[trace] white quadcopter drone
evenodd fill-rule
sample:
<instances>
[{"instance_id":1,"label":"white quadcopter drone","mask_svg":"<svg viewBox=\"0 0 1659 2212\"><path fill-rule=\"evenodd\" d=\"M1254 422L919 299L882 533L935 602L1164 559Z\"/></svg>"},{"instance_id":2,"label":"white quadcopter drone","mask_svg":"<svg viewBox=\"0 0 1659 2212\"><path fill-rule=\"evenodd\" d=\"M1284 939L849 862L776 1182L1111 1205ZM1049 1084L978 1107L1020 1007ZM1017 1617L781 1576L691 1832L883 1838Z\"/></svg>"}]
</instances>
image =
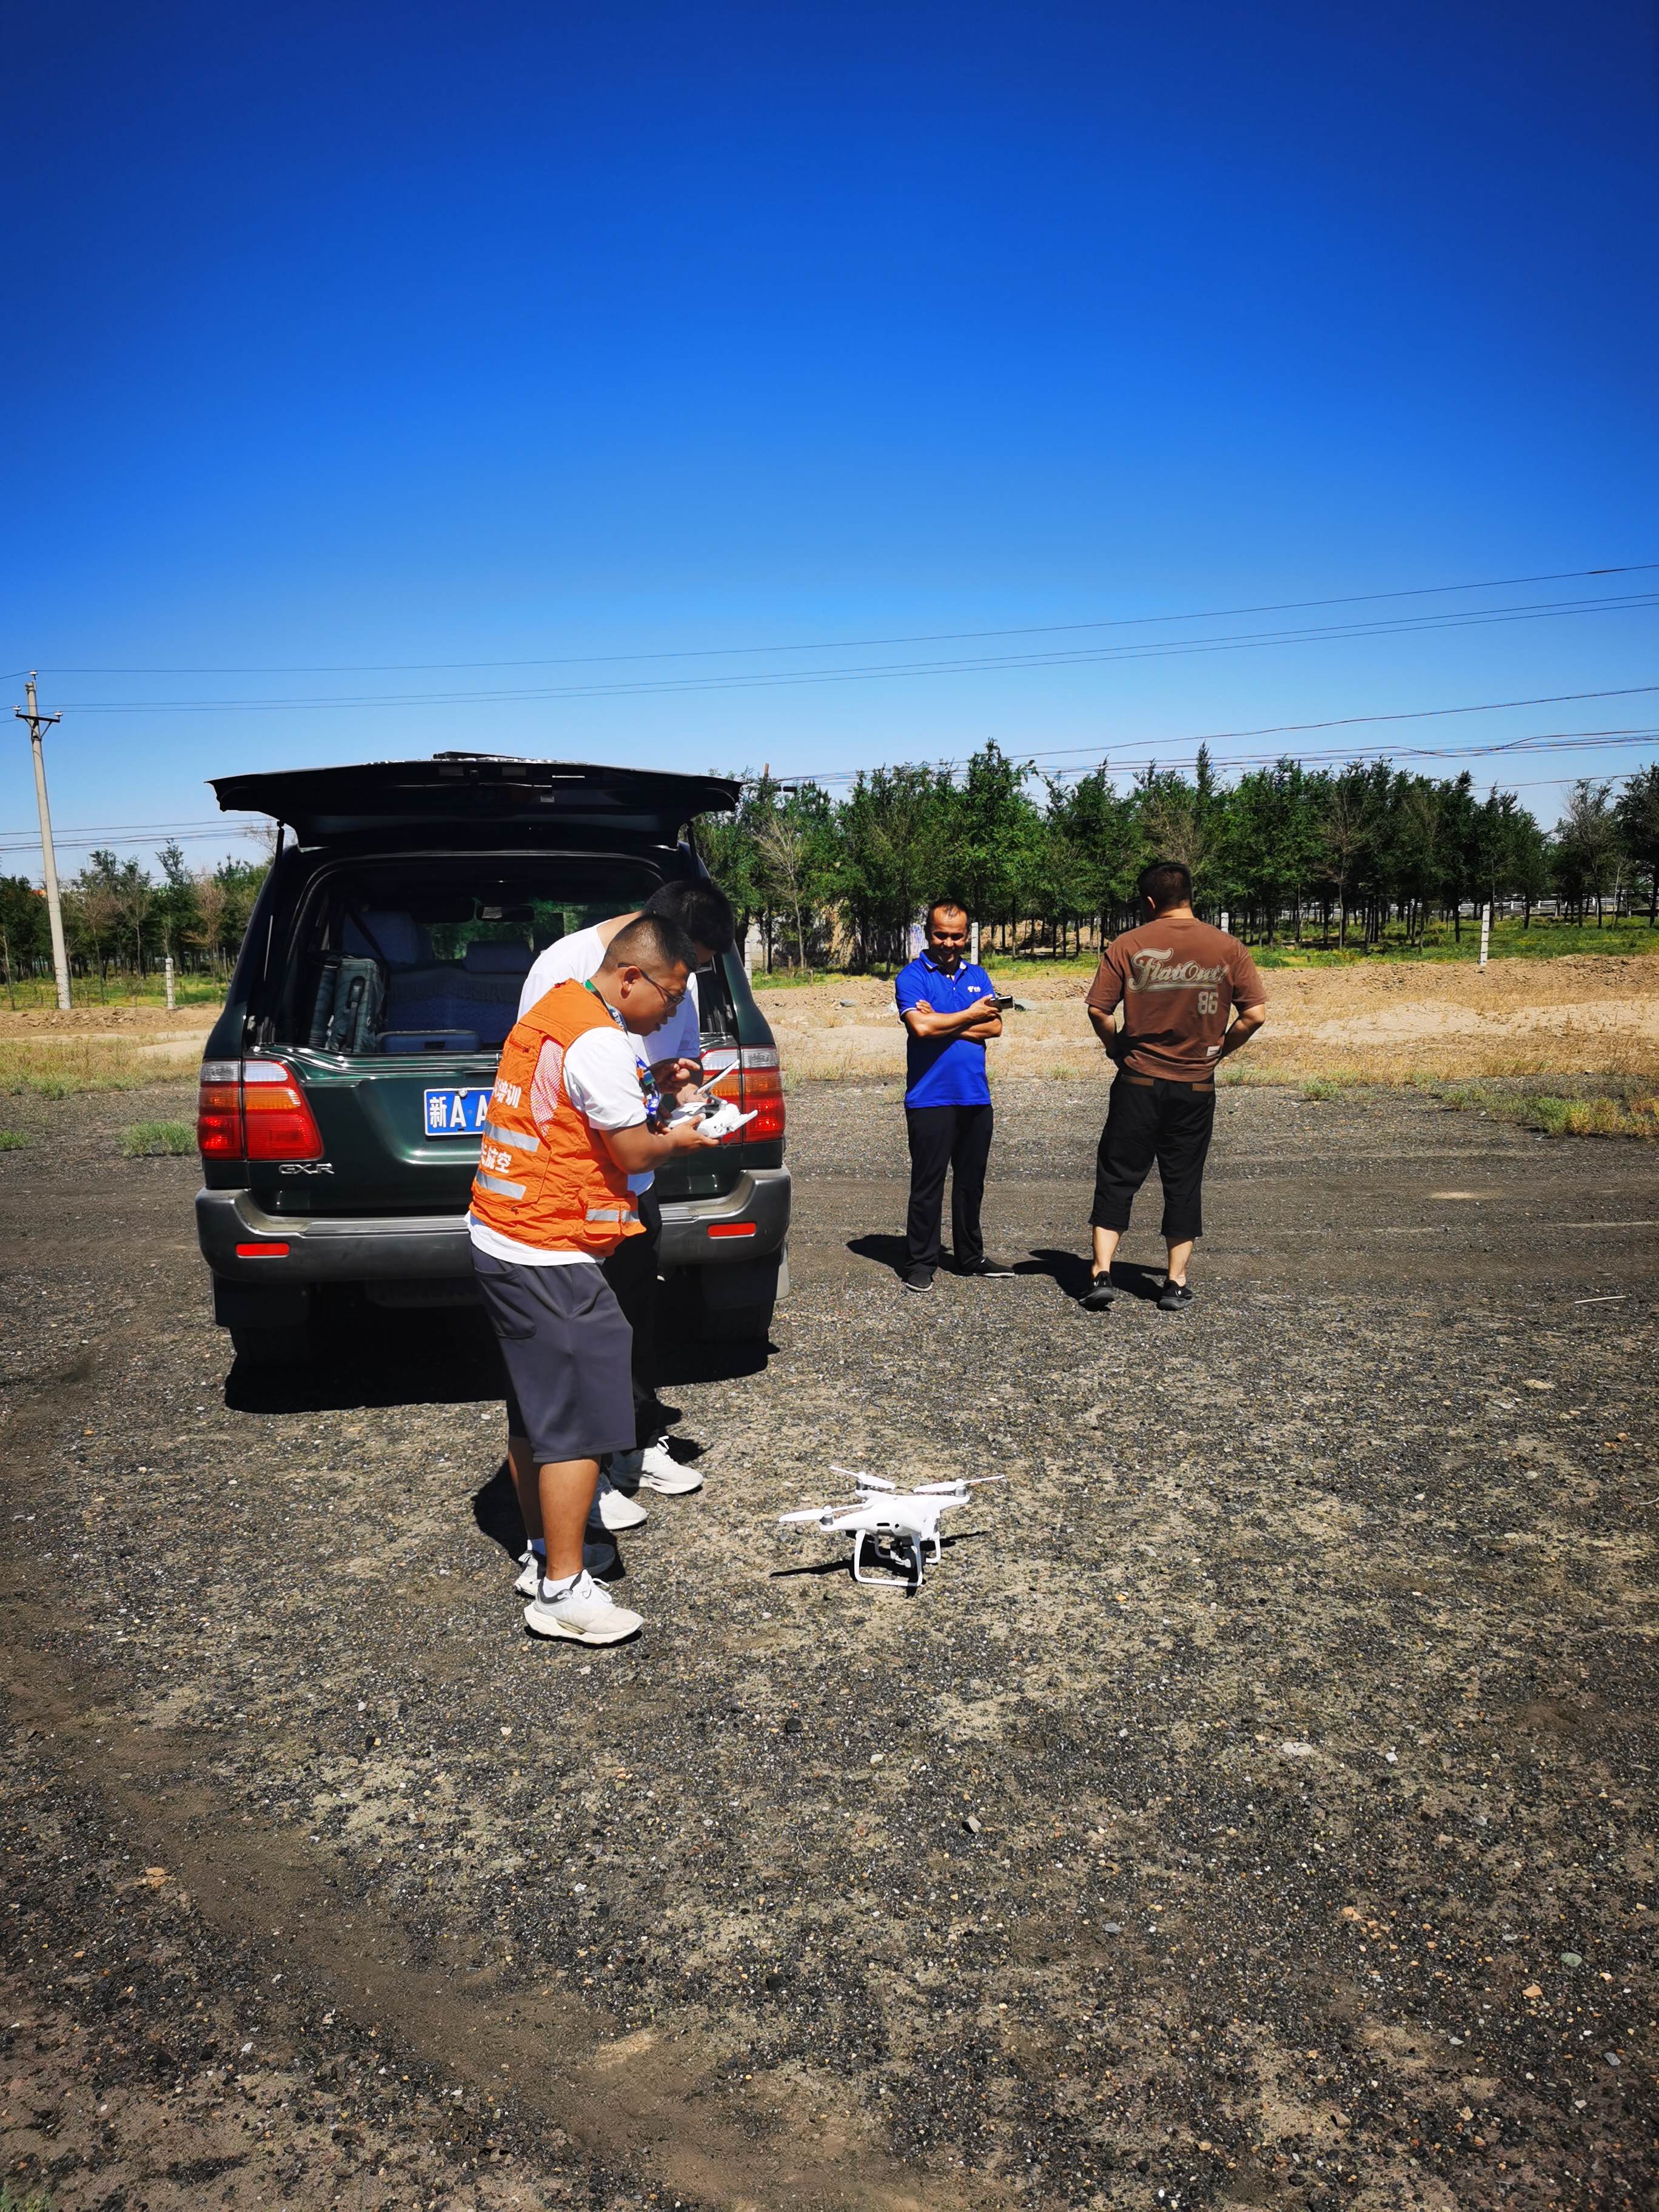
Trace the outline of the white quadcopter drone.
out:
<instances>
[{"instance_id":1,"label":"white quadcopter drone","mask_svg":"<svg viewBox=\"0 0 1659 2212\"><path fill-rule=\"evenodd\" d=\"M852 1480L859 1494L856 1501L837 1506L805 1508L779 1516L779 1528L813 1523L826 1532L852 1534L851 1571L856 1583L915 1593L921 1586L926 1559L939 1559L941 1551L939 1522L944 1512L969 1502L970 1490L981 1483L1003 1481L1001 1475L937 1482L905 1492L886 1479L832 1465L831 1471ZM879 1571L866 1572L866 1547Z\"/></svg>"},{"instance_id":2,"label":"white quadcopter drone","mask_svg":"<svg viewBox=\"0 0 1659 2212\"><path fill-rule=\"evenodd\" d=\"M716 1085L738 1071L733 1067L722 1070L678 1104L665 1124L671 1128L689 1121L697 1121L703 1135L723 1139L757 1117L758 1109L742 1113L733 1103L712 1097Z\"/></svg>"}]
</instances>

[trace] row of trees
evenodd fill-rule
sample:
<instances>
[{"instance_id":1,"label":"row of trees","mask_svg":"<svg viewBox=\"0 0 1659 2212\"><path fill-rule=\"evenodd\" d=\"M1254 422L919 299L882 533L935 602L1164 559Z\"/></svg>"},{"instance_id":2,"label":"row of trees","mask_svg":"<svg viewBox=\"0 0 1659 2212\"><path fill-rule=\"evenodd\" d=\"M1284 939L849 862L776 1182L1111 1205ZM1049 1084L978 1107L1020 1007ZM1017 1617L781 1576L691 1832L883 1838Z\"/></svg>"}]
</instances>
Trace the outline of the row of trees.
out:
<instances>
[{"instance_id":1,"label":"row of trees","mask_svg":"<svg viewBox=\"0 0 1659 2212\"><path fill-rule=\"evenodd\" d=\"M225 973L237 951L269 862L228 858L215 868L190 869L178 843L169 843L158 852L159 878L135 860L119 860L111 850L95 850L86 866L61 888L65 937L72 972L106 982L112 968L143 975L171 956L180 969ZM46 902L39 888L25 876L0 877L0 965L9 988L17 978L51 972L50 933Z\"/></svg>"},{"instance_id":2,"label":"row of trees","mask_svg":"<svg viewBox=\"0 0 1659 2212\"><path fill-rule=\"evenodd\" d=\"M1389 927L1414 942L1437 915L1460 932L1465 908L1517 903L1526 921L1545 899L1578 923L1641 908L1659 920L1659 764L1623 780L1576 782L1555 830L1547 833L1512 792L1476 793L1469 774L1443 781L1375 763L1319 771L1287 758L1224 785L1201 749L1192 776L1150 769L1121 790L1103 768L1072 782L1042 778L989 743L957 778L943 767L903 764L860 774L840 802L817 784L750 779L736 816L705 817L696 833L706 860L748 923L759 921L768 952L798 963L890 964L904 958L910 921L933 896L957 896L1000 946L1066 953L1133 922L1137 873L1152 858L1180 860L1192 870L1200 911L1228 914L1236 933L1269 943L1316 925L1323 940L1376 945ZM64 889L64 926L74 969L106 979L112 966L143 974L171 955L181 968L223 973L237 951L269 862L228 858L215 868L191 870L173 842L156 854L160 874L100 850ZM50 970L46 902L27 877L0 877L0 963L6 982Z\"/></svg>"},{"instance_id":3,"label":"row of trees","mask_svg":"<svg viewBox=\"0 0 1659 2212\"><path fill-rule=\"evenodd\" d=\"M1149 768L1124 791L1103 768L1072 782L1042 778L992 744L974 756L959 780L945 769L908 764L861 773L839 803L817 784L749 780L739 813L699 824L699 842L711 871L764 934L768 958L886 964L902 958L910 921L933 896L956 896L1000 945L1063 953L1133 922L1136 875L1152 858L1180 860L1192 870L1200 912L1227 912L1236 933L1271 944L1285 931L1299 940L1314 920L1324 940L1376 945L1388 927L1416 942L1437 915L1460 932L1465 908L1518 903L1527 923L1543 900L1579 923L1644 907L1650 924L1659 915L1659 765L1623 780L1577 782L1556 830L1547 833L1511 791L1478 795L1470 774L1440 780L1376 763L1315 770L1287 758L1224 785L1203 749L1192 775Z\"/></svg>"}]
</instances>

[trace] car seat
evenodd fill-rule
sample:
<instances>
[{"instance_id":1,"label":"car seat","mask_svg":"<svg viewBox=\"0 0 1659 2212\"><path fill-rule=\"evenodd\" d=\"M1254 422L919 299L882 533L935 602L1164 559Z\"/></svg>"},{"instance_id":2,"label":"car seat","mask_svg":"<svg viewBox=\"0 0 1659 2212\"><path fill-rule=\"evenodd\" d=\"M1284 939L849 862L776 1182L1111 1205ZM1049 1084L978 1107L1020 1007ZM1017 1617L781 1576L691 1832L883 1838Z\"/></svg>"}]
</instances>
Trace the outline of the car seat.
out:
<instances>
[{"instance_id":1,"label":"car seat","mask_svg":"<svg viewBox=\"0 0 1659 2212\"><path fill-rule=\"evenodd\" d=\"M459 985L469 1010L468 1018L477 1030L482 1045L500 1048L514 1023L524 978L528 973L532 961L528 946L521 940L507 941L474 941L466 947Z\"/></svg>"},{"instance_id":2,"label":"car seat","mask_svg":"<svg viewBox=\"0 0 1659 2212\"><path fill-rule=\"evenodd\" d=\"M385 976L384 999L380 1009L380 1048L391 1053L477 1051L480 1039L460 966L435 958L428 930L405 910L362 908L347 911L342 940L348 956L361 951L382 963Z\"/></svg>"}]
</instances>

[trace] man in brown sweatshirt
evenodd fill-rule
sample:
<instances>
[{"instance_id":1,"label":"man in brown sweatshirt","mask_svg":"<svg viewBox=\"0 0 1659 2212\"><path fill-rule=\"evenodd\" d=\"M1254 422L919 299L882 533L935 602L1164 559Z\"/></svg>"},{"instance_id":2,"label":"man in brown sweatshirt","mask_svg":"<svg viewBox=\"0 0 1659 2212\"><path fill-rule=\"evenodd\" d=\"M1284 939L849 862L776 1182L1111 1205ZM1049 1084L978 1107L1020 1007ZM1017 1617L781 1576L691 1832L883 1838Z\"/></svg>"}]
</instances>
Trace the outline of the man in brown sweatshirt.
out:
<instances>
[{"instance_id":1,"label":"man in brown sweatshirt","mask_svg":"<svg viewBox=\"0 0 1659 2212\"><path fill-rule=\"evenodd\" d=\"M1249 1041L1265 1020L1265 996L1260 976L1243 944L1194 915L1190 872L1181 863L1158 861L1143 871L1137 884L1152 919L1116 938L1107 949L1085 1000L1091 1024L1118 1068L1098 1151L1092 1224L1093 1279L1081 1303L1088 1310L1103 1310L1115 1296L1109 1271L1119 1241L1128 1227L1133 1200L1156 1158L1164 1189L1163 1235L1168 1248L1168 1273L1158 1304L1165 1311L1185 1312L1194 1301L1185 1279L1194 1243L1201 1232L1201 1181L1214 1121L1214 1066ZM1121 1004L1125 1019L1120 1030L1114 1018Z\"/></svg>"}]
</instances>

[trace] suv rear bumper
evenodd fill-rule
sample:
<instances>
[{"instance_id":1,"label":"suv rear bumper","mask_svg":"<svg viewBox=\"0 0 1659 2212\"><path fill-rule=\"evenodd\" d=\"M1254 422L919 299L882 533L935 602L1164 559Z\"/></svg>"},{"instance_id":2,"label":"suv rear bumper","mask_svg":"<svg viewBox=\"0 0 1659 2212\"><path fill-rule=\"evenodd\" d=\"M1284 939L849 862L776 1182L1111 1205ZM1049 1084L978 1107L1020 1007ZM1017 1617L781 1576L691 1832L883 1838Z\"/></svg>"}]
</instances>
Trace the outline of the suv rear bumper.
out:
<instances>
[{"instance_id":1,"label":"suv rear bumper","mask_svg":"<svg viewBox=\"0 0 1659 2212\"><path fill-rule=\"evenodd\" d=\"M197 1194L196 1213L199 1245L209 1268L220 1280L272 1290L320 1284L471 1278L471 1248L464 1216L276 1216L266 1212L246 1190L204 1189ZM787 1240L792 1182L787 1167L744 1170L731 1191L718 1197L664 1200L661 1262L664 1267L726 1267L777 1254ZM238 1250L249 1246L272 1247L268 1257Z\"/></svg>"}]
</instances>

